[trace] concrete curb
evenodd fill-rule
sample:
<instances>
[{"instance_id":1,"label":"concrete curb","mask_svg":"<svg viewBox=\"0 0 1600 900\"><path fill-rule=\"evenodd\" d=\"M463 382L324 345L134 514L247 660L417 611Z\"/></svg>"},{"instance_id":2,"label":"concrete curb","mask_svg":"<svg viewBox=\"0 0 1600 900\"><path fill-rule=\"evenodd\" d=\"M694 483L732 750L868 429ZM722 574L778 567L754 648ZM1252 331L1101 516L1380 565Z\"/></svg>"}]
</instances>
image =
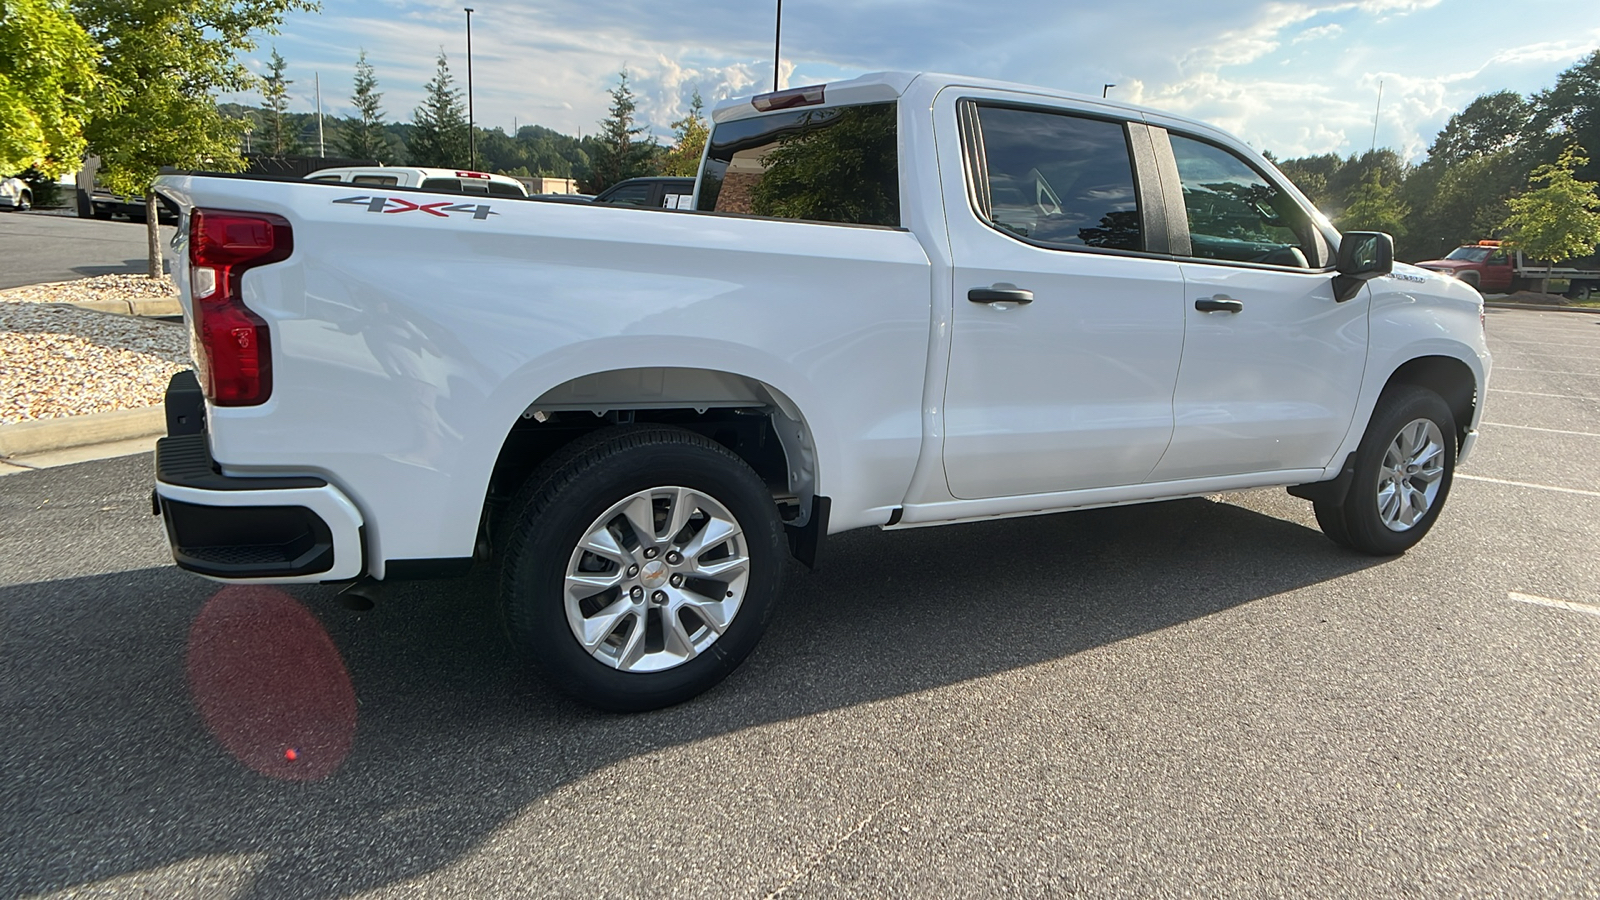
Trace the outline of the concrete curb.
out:
<instances>
[{"instance_id":1,"label":"concrete curb","mask_svg":"<svg viewBox=\"0 0 1600 900\"><path fill-rule=\"evenodd\" d=\"M1571 307L1567 306L1529 304L1491 301L1485 301L1485 307L1500 309L1513 309L1595 314L1600 314L1600 308Z\"/></svg>"},{"instance_id":2,"label":"concrete curb","mask_svg":"<svg viewBox=\"0 0 1600 900\"><path fill-rule=\"evenodd\" d=\"M59 303L55 305L84 309L116 314L149 317L177 316L182 314L182 306L177 298L161 300L154 299L116 300L95 300Z\"/></svg>"},{"instance_id":3,"label":"concrete curb","mask_svg":"<svg viewBox=\"0 0 1600 900\"><path fill-rule=\"evenodd\" d=\"M159 435L166 433L165 409L160 405L141 409L126 410L0 425L0 459Z\"/></svg>"}]
</instances>

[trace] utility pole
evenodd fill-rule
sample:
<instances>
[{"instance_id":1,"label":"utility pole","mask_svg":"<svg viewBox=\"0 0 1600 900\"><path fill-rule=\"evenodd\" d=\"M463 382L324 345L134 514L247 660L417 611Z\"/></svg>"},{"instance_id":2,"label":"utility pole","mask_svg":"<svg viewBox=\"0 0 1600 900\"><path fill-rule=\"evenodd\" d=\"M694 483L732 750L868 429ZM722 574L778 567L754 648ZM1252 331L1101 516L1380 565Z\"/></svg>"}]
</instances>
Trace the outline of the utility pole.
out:
<instances>
[{"instance_id":1,"label":"utility pole","mask_svg":"<svg viewBox=\"0 0 1600 900\"><path fill-rule=\"evenodd\" d=\"M314 72L315 90L317 110L317 130L318 152L319 158L325 157L324 128L323 121L323 110L320 97L320 72Z\"/></svg>"},{"instance_id":2,"label":"utility pole","mask_svg":"<svg viewBox=\"0 0 1600 900\"><path fill-rule=\"evenodd\" d=\"M468 83L469 115L469 169L477 170L475 148L473 93L471 27L471 16L474 8L464 8L466 15L466 28Z\"/></svg>"},{"instance_id":3,"label":"utility pole","mask_svg":"<svg viewBox=\"0 0 1600 900\"><path fill-rule=\"evenodd\" d=\"M1375 151L1377 129L1378 131L1379 116L1381 112L1381 105L1383 89L1383 82L1381 79L1378 86L1377 105L1375 109L1373 131L1371 147L1369 152Z\"/></svg>"},{"instance_id":4,"label":"utility pole","mask_svg":"<svg viewBox=\"0 0 1600 900\"><path fill-rule=\"evenodd\" d=\"M773 89L775 92L781 90L780 75L781 47L781 20L782 0L777 0L776 11L774 64L774 85Z\"/></svg>"}]
</instances>

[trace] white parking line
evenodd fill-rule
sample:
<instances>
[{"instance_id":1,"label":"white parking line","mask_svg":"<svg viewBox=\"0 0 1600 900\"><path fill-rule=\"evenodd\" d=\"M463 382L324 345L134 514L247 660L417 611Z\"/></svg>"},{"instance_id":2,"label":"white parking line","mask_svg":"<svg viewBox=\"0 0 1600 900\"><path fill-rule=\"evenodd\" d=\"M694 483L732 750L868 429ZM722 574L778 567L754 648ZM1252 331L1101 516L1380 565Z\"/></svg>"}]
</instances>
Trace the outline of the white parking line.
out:
<instances>
[{"instance_id":1,"label":"white parking line","mask_svg":"<svg viewBox=\"0 0 1600 900\"><path fill-rule=\"evenodd\" d=\"M1600 398L1593 398L1581 395L1572 395L1537 392L1521 391L1497 388L1490 388L1488 392L1531 396L1535 396L1579 400L1590 401L1594 401Z\"/></svg>"},{"instance_id":2,"label":"white parking line","mask_svg":"<svg viewBox=\"0 0 1600 900\"><path fill-rule=\"evenodd\" d=\"M1495 372L1506 371L1513 371L1530 372L1543 374L1590 377L1595 377L1600 378L1600 373L1582 373L1562 371L1557 371L1512 367L1495 367Z\"/></svg>"},{"instance_id":3,"label":"white parking line","mask_svg":"<svg viewBox=\"0 0 1600 900\"><path fill-rule=\"evenodd\" d=\"M1559 346L1589 348L1592 349L1598 345L1587 343L1578 343L1547 341L1529 340L1516 340L1496 337L1490 339L1492 343L1519 344L1524 344L1542 346Z\"/></svg>"},{"instance_id":4,"label":"white parking line","mask_svg":"<svg viewBox=\"0 0 1600 900\"><path fill-rule=\"evenodd\" d=\"M1542 354L1538 354L1538 358L1542 360L1549 359L1567 359L1574 360L1595 361L1596 357L1592 355L1581 355L1575 356ZM1501 367L1497 365L1494 370L1498 371Z\"/></svg>"},{"instance_id":5,"label":"white parking line","mask_svg":"<svg viewBox=\"0 0 1600 900\"><path fill-rule=\"evenodd\" d=\"M1537 605L1600 616L1600 605L1555 599L1512 591L1508 593L1508 599L1519 602Z\"/></svg>"},{"instance_id":6,"label":"white parking line","mask_svg":"<svg viewBox=\"0 0 1600 900\"><path fill-rule=\"evenodd\" d=\"M1487 477L1456 473L1453 478L1503 485L1529 488L1596 498L1600 498L1600 492L1583 490Z\"/></svg>"},{"instance_id":7,"label":"white parking line","mask_svg":"<svg viewBox=\"0 0 1600 900\"><path fill-rule=\"evenodd\" d=\"M1594 437L1600 438L1600 433L1563 430L1496 422L1489 422L1485 421L1480 424L1492 426L1566 435Z\"/></svg>"}]
</instances>

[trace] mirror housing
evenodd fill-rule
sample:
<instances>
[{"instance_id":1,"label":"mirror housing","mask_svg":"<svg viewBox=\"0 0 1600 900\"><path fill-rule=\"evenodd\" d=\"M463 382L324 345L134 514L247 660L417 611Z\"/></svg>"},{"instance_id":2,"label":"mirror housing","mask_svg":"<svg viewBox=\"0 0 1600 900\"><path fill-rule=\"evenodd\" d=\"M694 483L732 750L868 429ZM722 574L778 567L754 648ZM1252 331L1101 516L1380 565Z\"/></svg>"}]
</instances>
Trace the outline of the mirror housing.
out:
<instances>
[{"instance_id":1,"label":"mirror housing","mask_svg":"<svg viewBox=\"0 0 1600 900\"><path fill-rule=\"evenodd\" d=\"M1342 235L1337 258L1337 274L1334 279L1335 298L1337 302L1344 302L1355 297L1363 283L1369 280L1392 272L1394 260L1394 245L1392 236L1379 232L1349 232Z\"/></svg>"}]
</instances>

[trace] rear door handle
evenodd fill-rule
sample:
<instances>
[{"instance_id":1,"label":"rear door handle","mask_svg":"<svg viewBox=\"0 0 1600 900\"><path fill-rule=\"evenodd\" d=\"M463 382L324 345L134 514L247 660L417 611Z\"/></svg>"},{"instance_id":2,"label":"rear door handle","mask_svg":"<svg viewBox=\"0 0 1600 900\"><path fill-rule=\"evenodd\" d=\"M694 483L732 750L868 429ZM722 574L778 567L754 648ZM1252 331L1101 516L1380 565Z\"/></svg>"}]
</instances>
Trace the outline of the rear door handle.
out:
<instances>
[{"instance_id":1,"label":"rear door handle","mask_svg":"<svg viewBox=\"0 0 1600 900\"><path fill-rule=\"evenodd\" d=\"M1197 299L1194 304L1196 310L1204 312L1226 311L1232 313L1237 313L1243 311L1243 302L1220 294L1213 297Z\"/></svg>"},{"instance_id":2,"label":"rear door handle","mask_svg":"<svg viewBox=\"0 0 1600 900\"><path fill-rule=\"evenodd\" d=\"M968 291L969 301L977 303L1006 303L1027 304L1033 301L1033 291L1021 289L975 288Z\"/></svg>"}]
</instances>

